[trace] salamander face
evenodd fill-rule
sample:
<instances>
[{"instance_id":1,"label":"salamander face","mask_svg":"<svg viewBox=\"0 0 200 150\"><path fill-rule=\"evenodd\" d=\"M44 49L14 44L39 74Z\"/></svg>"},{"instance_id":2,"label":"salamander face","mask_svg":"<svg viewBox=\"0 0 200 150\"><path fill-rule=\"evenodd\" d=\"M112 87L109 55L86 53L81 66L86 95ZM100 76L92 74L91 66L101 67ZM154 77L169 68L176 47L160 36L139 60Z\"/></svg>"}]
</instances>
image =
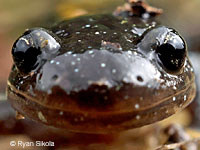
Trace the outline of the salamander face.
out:
<instances>
[{"instance_id":1,"label":"salamander face","mask_svg":"<svg viewBox=\"0 0 200 150\"><path fill-rule=\"evenodd\" d=\"M60 23L48 30L40 28L35 28L24 33L15 43L12 50L14 64L8 82L8 97L15 109L25 116L52 126L63 128L79 132L102 133L138 127L152 123L163 119L186 107L192 100L195 95L195 89L193 69L187 56L187 50L185 42L181 36L174 30L163 26L157 25L156 22L146 22L137 18L132 18L132 20L121 20L110 15L98 15L82 17Z\"/></svg>"}]
</instances>

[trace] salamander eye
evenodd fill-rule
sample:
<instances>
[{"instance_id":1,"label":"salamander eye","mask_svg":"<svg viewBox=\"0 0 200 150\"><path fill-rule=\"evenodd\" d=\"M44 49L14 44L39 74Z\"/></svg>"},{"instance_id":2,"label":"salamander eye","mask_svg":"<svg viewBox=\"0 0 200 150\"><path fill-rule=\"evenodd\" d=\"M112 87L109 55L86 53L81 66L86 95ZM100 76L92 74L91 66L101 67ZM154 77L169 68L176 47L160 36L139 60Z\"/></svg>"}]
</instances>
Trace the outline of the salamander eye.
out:
<instances>
[{"instance_id":1,"label":"salamander eye","mask_svg":"<svg viewBox=\"0 0 200 150\"><path fill-rule=\"evenodd\" d=\"M14 44L12 49L12 53L13 59L15 63L15 64L20 71L24 72L28 72L32 70L37 67L38 63L37 62L37 58L41 53L40 47L37 47L33 46L28 36L23 36L17 40Z\"/></svg>"},{"instance_id":2,"label":"salamander eye","mask_svg":"<svg viewBox=\"0 0 200 150\"><path fill-rule=\"evenodd\" d=\"M159 40L158 43L158 45L156 49L156 53L157 53L160 60L160 61L165 68L170 71L174 72L178 71L183 67L185 60L187 52L186 47L185 41L180 37L177 32L173 30L168 30L171 31L167 33L164 38Z\"/></svg>"},{"instance_id":3,"label":"salamander eye","mask_svg":"<svg viewBox=\"0 0 200 150\"><path fill-rule=\"evenodd\" d=\"M51 56L57 52L60 47L60 45L48 32L43 29L31 29L33 30L26 31L21 37L17 39L13 46L12 50L12 54L14 62L16 66L20 72L27 73L37 68L37 66L43 61L41 60L46 60L50 58Z\"/></svg>"}]
</instances>

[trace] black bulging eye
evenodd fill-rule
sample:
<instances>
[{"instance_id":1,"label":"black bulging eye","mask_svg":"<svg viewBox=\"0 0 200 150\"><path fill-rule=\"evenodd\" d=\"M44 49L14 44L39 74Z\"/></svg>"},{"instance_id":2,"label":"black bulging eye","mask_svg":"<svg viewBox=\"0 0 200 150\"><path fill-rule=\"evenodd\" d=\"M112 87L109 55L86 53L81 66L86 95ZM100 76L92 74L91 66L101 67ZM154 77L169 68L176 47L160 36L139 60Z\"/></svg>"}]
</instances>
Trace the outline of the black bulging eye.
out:
<instances>
[{"instance_id":1,"label":"black bulging eye","mask_svg":"<svg viewBox=\"0 0 200 150\"><path fill-rule=\"evenodd\" d=\"M17 67L20 72L24 73L28 73L37 68L38 65L43 64L40 62L44 62L44 61L49 59L59 51L60 45L53 36L49 34L46 30L42 29L38 28L40 29L34 29L27 31L19 38L17 40L14 44L12 50L12 54L15 66Z\"/></svg>"},{"instance_id":2,"label":"black bulging eye","mask_svg":"<svg viewBox=\"0 0 200 150\"><path fill-rule=\"evenodd\" d=\"M14 62L18 69L22 72L27 73L36 68L38 64L37 61L38 60L37 57L41 54L41 50L40 47L34 47L34 45L32 45L30 40L26 37L20 37L14 44L12 50L12 54Z\"/></svg>"},{"instance_id":3,"label":"black bulging eye","mask_svg":"<svg viewBox=\"0 0 200 150\"><path fill-rule=\"evenodd\" d=\"M169 30L169 32L162 38L164 39L159 39L159 41L158 45L156 49L156 53L157 53L160 60L160 61L165 68L170 71L174 72L178 71L183 67L187 53L185 41L178 35L178 33L173 30Z\"/></svg>"}]
</instances>

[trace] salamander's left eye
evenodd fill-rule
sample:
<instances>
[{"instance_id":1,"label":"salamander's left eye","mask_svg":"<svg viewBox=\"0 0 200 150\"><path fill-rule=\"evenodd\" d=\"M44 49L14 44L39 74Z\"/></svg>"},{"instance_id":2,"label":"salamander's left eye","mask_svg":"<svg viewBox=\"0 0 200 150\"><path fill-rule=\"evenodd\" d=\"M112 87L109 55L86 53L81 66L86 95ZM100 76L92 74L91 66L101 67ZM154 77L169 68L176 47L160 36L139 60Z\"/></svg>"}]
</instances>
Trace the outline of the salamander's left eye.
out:
<instances>
[{"instance_id":1,"label":"salamander's left eye","mask_svg":"<svg viewBox=\"0 0 200 150\"><path fill-rule=\"evenodd\" d=\"M157 53L160 60L160 61L165 68L170 71L174 71L172 72L178 71L183 67L187 53L186 46L185 42L177 32L173 30L169 29L167 34L159 40L157 44L156 53Z\"/></svg>"}]
</instances>

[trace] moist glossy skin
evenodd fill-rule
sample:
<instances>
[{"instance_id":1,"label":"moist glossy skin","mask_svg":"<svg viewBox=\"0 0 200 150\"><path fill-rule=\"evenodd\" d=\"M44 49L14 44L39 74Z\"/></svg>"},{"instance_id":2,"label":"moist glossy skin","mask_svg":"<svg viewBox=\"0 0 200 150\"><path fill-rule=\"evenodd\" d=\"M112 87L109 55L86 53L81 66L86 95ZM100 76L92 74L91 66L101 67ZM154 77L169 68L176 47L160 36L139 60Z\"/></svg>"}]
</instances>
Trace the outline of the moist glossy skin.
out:
<instances>
[{"instance_id":1,"label":"moist glossy skin","mask_svg":"<svg viewBox=\"0 0 200 150\"><path fill-rule=\"evenodd\" d=\"M52 126L68 129L72 131L92 133L103 133L139 127L164 119L186 107L191 102L195 95L194 73L186 52L182 53L181 48L185 46L184 40L172 29L159 25L155 22L151 21L146 21L139 18L126 19L124 20L108 15L98 15L94 16L85 16L62 22L48 30L37 28L27 32L14 44L13 51L14 64L8 82L8 98L15 109L25 116ZM27 60L20 61L20 56L15 53L25 42L25 47L34 47L37 53L33 50L27 55ZM175 44L180 53L174 55L170 53L171 51L160 45L163 43L170 43L170 41Z\"/></svg>"}]
</instances>

